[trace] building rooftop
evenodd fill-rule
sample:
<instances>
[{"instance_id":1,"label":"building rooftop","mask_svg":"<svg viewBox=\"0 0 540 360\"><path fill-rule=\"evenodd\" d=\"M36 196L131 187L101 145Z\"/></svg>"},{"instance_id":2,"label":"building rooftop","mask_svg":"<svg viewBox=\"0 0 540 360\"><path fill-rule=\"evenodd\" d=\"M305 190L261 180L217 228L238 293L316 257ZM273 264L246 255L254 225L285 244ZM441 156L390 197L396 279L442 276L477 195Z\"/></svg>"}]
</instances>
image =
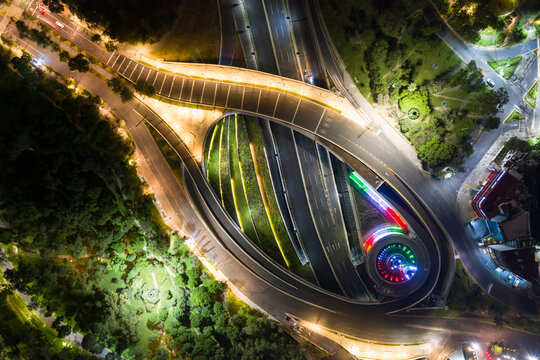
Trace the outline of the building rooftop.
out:
<instances>
[{"instance_id":1,"label":"building rooftop","mask_svg":"<svg viewBox=\"0 0 540 360\"><path fill-rule=\"evenodd\" d=\"M527 188L521 180L522 176L512 169L493 171L484 185L473 199L471 205L477 217L489 220L496 218L499 220L512 215L512 211L521 209L528 210L528 193Z\"/></svg>"},{"instance_id":2,"label":"building rooftop","mask_svg":"<svg viewBox=\"0 0 540 360\"><path fill-rule=\"evenodd\" d=\"M535 258L535 247L531 246L528 247L516 248L503 244L498 244L496 245L490 245L489 248L491 251L495 262L520 277L528 281L534 282L538 281L539 277L538 264Z\"/></svg>"},{"instance_id":3,"label":"building rooftop","mask_svg":"<svg viewBox=\"0 0 540 360\"><path fill-rule=\"evenodd\" d=\"M520 209L520 213L515 215L511 218L503 221L499 224L503 238L508 241L530 240L530 213L526 211Z\"/></svg>"}]
</instances>

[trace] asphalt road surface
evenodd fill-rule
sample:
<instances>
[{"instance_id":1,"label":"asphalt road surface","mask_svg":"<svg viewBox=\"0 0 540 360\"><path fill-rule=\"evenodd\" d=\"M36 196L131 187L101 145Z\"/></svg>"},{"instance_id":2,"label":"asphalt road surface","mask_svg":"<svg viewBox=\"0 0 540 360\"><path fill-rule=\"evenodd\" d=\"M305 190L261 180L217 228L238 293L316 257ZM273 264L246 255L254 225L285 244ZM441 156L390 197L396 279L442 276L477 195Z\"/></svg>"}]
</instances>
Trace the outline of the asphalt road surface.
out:
<instances>
[{"instance_id":1,"label":"asphalt road surface","mask_svg":"<svg viewBox=\"0 0 540 360\"><path fill-rule=\"evenodd\" d=\"M302 184L305 188L305 193L310 204L309 208L324 251L328 259L333 271L345 294L354 299L370 300L365 286L355 270L348 253L347 238L338 198L326 196L330 192L325 184L314 141L296 132L294 136L296 146L296 150L303 180Z\"/></svg>"}]
</instances>

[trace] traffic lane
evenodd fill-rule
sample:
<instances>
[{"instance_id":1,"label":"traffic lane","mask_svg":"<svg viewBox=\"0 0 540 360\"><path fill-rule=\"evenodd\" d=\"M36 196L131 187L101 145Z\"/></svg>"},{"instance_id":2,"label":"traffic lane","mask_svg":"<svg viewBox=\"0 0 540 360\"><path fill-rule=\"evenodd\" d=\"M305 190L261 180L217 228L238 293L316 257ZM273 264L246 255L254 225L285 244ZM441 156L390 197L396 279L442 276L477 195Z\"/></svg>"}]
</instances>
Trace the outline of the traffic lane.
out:
<instances>
[{"instance_id":1,"label":"traffic lane","mask_svg":"<svg viewBox=\"0 0 540 360\"><path fill-rule=\"evenodd\" d=\"M252 35L247 17L244 13L245 10L243 5L237 3L232 0L223 0L228 6L233 16L237 34L239 38L247 68L257 70L259 69L255 45L252 40Z\"/></svg>"},{"instance_id":2,"label":"traffic lane","mask_svg":"<svg viewBox=\"0 0 540 360\"><path fill-rule=\"evenodd\" d=\"M417 214L426 228L430 230L430 237L421 239L428 244L433 243L437 252L435 267L436 271L440 270L439 263L441 255L441 244L447 239L436 221L415 198L405 184L415 189L426 181L425 177L400 152L390 152L388 148L393 149L392 144L387 142L384 148L379 142L384 142L384 136L376 136L371 132L364 129L359 125L355 126L349 121L340 116L336 116L326 129L323 125L318 131L329 141L340 147L357 158L366 163L393 186L397 188L401 196L409 202L411 207ZM410 299L420 296L426 296L430 293L416 292L411 295ZM425 289L433 288L436 283L430 283ZM398 179L395 174L400 174ZM432 280L438 281L436 277ZM444 256L451 256L449 253Z\"/></svg>"},{"instance_id":3,"label":"traffic lane","mask_svg":"<svg viewBox=\"0 0 540 360\"><path fill-rule=\"evenodd\" d=\"M304 71L308 70L305 76L310 76L311 78L306 79L308 82L321 85L321 87L326 87L326 81L324 73L324 70L318 49L310 27L309 19L307 15L306 8L307 4L303 1L292 1L287 2L290 15L290 20L298 50L300 53L300 62L302 65L302 70Z\"/></svg>"},{"instance_id":4,"label":"traffic lane","mask_svg":"<svg viewBox=\"0 0 540 360\"><path fill-rule=\"evenodd\" d=\"M77 45L80 49L92 54L102 62L106 61L108 53L102 46L93 42L90 38L90 36L84 29L73 23L66 18L59 14L48 12L45 17L38 13L35 13L36 18L40 21L54 29L54 31L73 42L77 40ZM39 6L37 1L33 1L34 10ZM56 25L57 21L64 25L63 27Z\"/></svg>"},{"instance_id":5,"label":"traffic lane","mask_svg":"<svg viewBox=\"0 0 540 360\"><path fill-rule=\"evenodd\" d=\"M281 125L272 124L271 126L278 154L278 160L281 166L284 186L290 200L291 209L291 214L296 221L298 236L300 240L303 244L312 265L312 268L321 287L338 294L343 294L335 277L322 247L310 213L308 202L304 188L304 186L300 180L302 175L301 175L293 139L292 130Z\"/></svg>"},{"instance_id":6,"label":"traffic lane","mask_svg":"<svg viewBox=\"0 0 540 360\"><path fill-rule=\"evenodd\" d=\"M391 315L388 320L393 321L399 319L397 322L403 325L408 325L412 328L416 327L420 328L431 329L437 333L437 328L448 329L452 329L452 332L457 334L468 335L471 340L478 340L484 343L488 344L492 342L502 342L511 347L518 347L522 353L536 354L540 354L540 335L508 328L497 329L493 324L466 319L439 318L428 316L400 315Z\"/></svg>"},{"instance_id":7,"label":"traffic lane","mask_svg":"<svg viewBox=\"0 0 540 360\"><path fill-rule=\"evenodd\" d=\"M189 78L180 74L170 74L156 70L136 62L115 52L107 59L106 64L135 84L142 74L146 74L146 78L154 87L158 95L180 101L198 103L212 94L204 94L207 82L210 89L214 88L214 106L224 107L228 109L262 114L282 121L292 123L312 132L318 127L323 115L333 113L322 106L297 96L269 89L233 84L226 84L222 82Z\"/></svg>"},{"instance_id":8,"label":"traffic lane","mask_svg":"<svg viewBox=\"0 0 540 360\"><path fill-rule=\"evenodd\" d=\"M232 10L233 4L228 0L218 0L220 15L221 45L220 43L219 65L232 65L235 45L235 33L234 20Z\"/></svg>"},{"instance_id":9,"label":"traffic lane","mask_svg":"<svg viewBox=\"0 0 540 360\"><path fill-rule=\"evenodd\" d=\"M337 186L335 181L334 174L332 166L330 162L329 154L328 150L321 145L317 143L316 147L322 174L326 189L328 190L327 194L330 205L330 211L335 219L337 223L342 223L344 228L345 225L341 208Z\"/></svg>"},{"instance_id":10,"label":"traffic lane","mask_svg":"<svg viewBox=\"0 0 540 360\"><path fill-rule=\"evenodd\" d=\"M259 118L259 124L261 129L263 145L265 148L265 152L274 191L282 217L287 229L288 234L297 252L302 255L299 260L309 262L306 252L301 243L295 230L297 227L294 222L296 220L291 216L290 209L283 185L283 181L277 158L278 156L273 135L270 126L270 120Z\"/></svg>"},{"instance_id":11,"label":"traffic lane","mask_svg":"<svg viewBox=\"0 0 540 360\"><path fill-rule=\"evenodd\" d=\"M272 43L267 23L264 12L262 1L242 1L242 3L245 7L249 20L251 33L257 55L258 63L258 70L274 74L279 75L278 67L276 64L275 57L271 45Z\"/></svg>"},{"instance_id":12,"label":"traffic lane","mask_svg":"<svg viewBox=\"0 0 540 360\"><path fill-rule=\"evenodd\" d=\"M274 44L276 51L276 61L278 62L279 66L280 75L294 79L302 79L297 67L297 63L295 55L295 51L289 29L283 9L281 8L282 4L282 0L261 0L265 2L268 16L267 20L270 26L272 32Z\"/></svg>"},{"instance_id":13,"label":"traffic lane","mask_svg":"<svg viewBox=\"0 0 540 360\"><path fill-rule=\"evenodd\" d=\"M316 151L314 142L301 134L295 133L294 137L302 175L310 213L314 221L316 230L330 265L335 274L337 280L347 296L355 299L370 300L361 290L362 283L352 264L347 252L346 233L343 223L338 223L336 218L332 215L329 205L318 162L318 155Z\"/></svg>"}]
</instances>

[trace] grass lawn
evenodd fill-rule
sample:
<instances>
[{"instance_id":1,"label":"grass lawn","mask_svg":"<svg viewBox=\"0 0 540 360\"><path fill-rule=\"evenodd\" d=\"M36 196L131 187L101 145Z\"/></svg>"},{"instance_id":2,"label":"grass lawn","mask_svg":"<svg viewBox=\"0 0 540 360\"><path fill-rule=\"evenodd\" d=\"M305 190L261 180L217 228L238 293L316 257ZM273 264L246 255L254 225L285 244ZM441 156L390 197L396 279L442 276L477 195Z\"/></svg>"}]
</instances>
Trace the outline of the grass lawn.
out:
<instances>
[{"instance_id":1,"label":"grass lawn","mask_svg":"<svg viewBox=\"0 0 540 360\"><path fill-rule=\"evenodd\" d=\"M455 120L450 126L451 131L459 137L457 138L462 138L465 136L467 136L476 125L478 119L473 118L466 116L464 117L460 117Z\"/></svg>"},{"instance_id":2,"label":"grass lawn","mask_svg":"<svg viewBox=\"0 0 540 360\"><path fill-rule=\"evenodd\" d=\"M488 28L480 32L480 38L475 44L479 46L494 46L503 42L504 38L504 35L500 32L497 31L491 28Z\"/></svg>"},{"instance_id":3,"label":"grass lawn","mask_svg":"<svg viewBox=\"0 0 540 360\"><path fill-rule=\"evenodd\" d=\"M470 101L463 107L463 110L467 111L470 113L475 113L480 114L479 112L480 108L480 104L478 102Z\"/></svg>"},{"instance_id":4,"label":"grass lawn","mask_svg":"<svg viewBox=\"0 0 540 360\"><path fill-rule=\"evenodd\" d=\"M463 106L465 102L464 99L447 98L445 93L444 96L432 95L430 98L430 105L433 107L440 107L445 109L446 110L458 110ZM446 100L446 106L443 107L442 102Z\"/></svg>"},{"instance_id":5,"label":"grass lawn","mask_svg":"<svg viewBox=\"0 0 540 360\"><path fill-rule=\"evenodd\" d=\"M504 124L516 121L520 121L525 120L525 118L521 113L516 110L513 110L509 116L503 121Z\"/></svg>"},{"instance_id":6,"label":"grass lawn","mask_svg":"<svg viewBox=\"0 0 540 360\"><path fill-rule=\"evenodd\" d=\"M501 76L505 79L508 80L512 75L516 69L522 58L522 55L517 57L511 58L503 60L495 61L488 61L488 64Z\"/></svg>"},{"instance_id":7,"label":"grass lawn","mask_svg":"<svg viewBox=\"0 0 540 360\"><path fill-rule=\"evenodd\" d=\"M525 102L532 108L534 109L536 107L536 103L538 92L538 81L534 83L526 94L524 98Z\"/></svg>"},{"instance_id":8,"label":"grass lawn","mask_svg":"<svg viewBox=\"0 0 540 360\"><path fill-rule=\"evenodd\" d=\"M462 87L458 87L448 91L441 91L437 93L437 96L442 96L451 98L462 99L466 99L469 94L469 92L461 88Z\"/></svg>"},{"instance_id":9,"label":"grass lawn","mask_svg":"<svg viewBox=\"0 0 540 360\"><path fill-rule=\"evenodd\" d=\"M412 38L408 31L401 39L401 44L406 46L405 52L408 53L410 49L415 51L410 55L410 59L415 61L416 65L413 72L412 78L412 82L418 85L424 85L434 80L441 75L450 72L461 64L461 60L443 41L438 38L428 43L420 43Z\"/></svg>"},{"instance_id":10,"label":"grass lawn","mask_svg":"<svg viewBox=\"0 0 540 360\"><path fill-rule=\"evenodd\" d=\"M150 53L153 56L167 60L174 61L216 63L218 62L220 47L220 27L218 9L215 0L202 0L198 1L189 2L190 5L185 7L182 22L174 36L167 41L164 46ZM204 22L200 21L204 18Z\"/></svg>"}]
</instances>

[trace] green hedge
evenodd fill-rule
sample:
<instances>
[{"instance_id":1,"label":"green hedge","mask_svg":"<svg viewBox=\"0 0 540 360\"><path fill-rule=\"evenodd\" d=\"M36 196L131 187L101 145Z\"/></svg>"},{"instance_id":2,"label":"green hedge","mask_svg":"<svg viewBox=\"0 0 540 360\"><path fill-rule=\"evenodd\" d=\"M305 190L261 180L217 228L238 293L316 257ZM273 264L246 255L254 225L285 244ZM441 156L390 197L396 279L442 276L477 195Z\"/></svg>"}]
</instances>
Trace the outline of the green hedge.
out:
<instances>
[{"instance_id":1,"label":"green hedge","mask_svg":"<svg viewBox=\"0 0 540 360\"><path fill-rule=\"evenodd\" d=\"M206 168L207 178L210 184L214 189L219 197L221 198L221 193L219 187L219 156L221 135L223 127L224 120L220 120L216 125L210 139L210 143L208 153L206 159Z\"/></svg>"},{"instance_id":2,"label":"green hedge","mask_svg":"<svg viewBox=\"0 0 540 360\"><path fill-rule=\"evenodd\" d=\"M306 269L302 266L290 239L280 212L273 188L265 154L261 130L260 130L257 118L252 117L248 117L246 122L249 139L253 145L257 173L260 175L263 187L264 194L267 200L269 216L269 219L272 223L277 239L275 239L280 245L289 268L295 273L302 277L306 276Z\"/></svg>"},{"instance_id":3,"label":"green hedge","mask_svg":"<svg viewBox=\"0 0 540 360\"><path fill-rule=\"evenodd\" d=\"M256 173L251 153L245 119L244 117L238 116L237 127L238 145L238 149L240 164L243 174L244 185L246 190L250 212L259 237L261 247L268 255L281 264L286 265L274 237L266 212L257 180Z\"/></svg>"},{"instance_id":4,"label":"green hedge","mask_svg":"<svg viewBox=\"0 0 540 360\"><path fill-rule=\"evenodd\" d=\"M231 136L231 127L234 129L234 124L231 124L231 118L225 119L223 135L221 139L221 146L220 144L221 151L219 179L220 183L222 200L223 205L227 211L236 222L237 219L232 190L231 183L229 144L230 137L235 135L233 131Z\"/></svg>"},{"instance_id":5,"label":"green hedge","mask_svg":"<svg viewBox=\"0 0 540 360\"><path fill-rule=\"evenodd\" d=\"M237 217L239 220L239 224L246 235L252 240L260 246L258 235L254 227L247 200L246 193L245 193L240 172L240 165L237 146L236 137L238 120L235 118L230 124L229 150L230 162L231 186L233 197L233 202L235 198L236 200L235 206Z\"/></svg>"}]
</instances>

